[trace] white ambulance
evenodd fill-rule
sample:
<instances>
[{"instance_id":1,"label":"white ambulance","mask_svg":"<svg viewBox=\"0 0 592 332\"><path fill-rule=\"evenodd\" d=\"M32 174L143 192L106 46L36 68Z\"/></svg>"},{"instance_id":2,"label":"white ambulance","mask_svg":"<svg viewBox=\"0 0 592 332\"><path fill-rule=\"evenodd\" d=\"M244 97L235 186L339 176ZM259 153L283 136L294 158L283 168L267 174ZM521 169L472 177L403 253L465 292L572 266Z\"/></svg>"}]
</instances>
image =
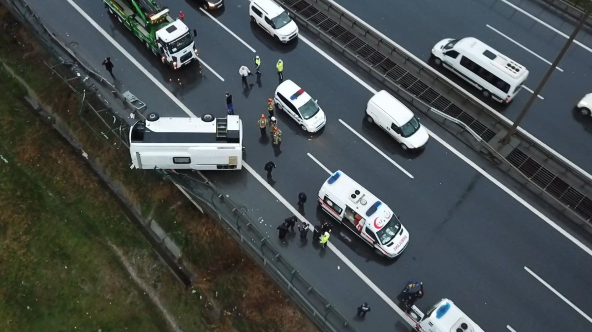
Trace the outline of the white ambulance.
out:
<instances>
[{"instance_id":1,"label":"white ambulance","mask_svg":"<svg viewBox=\"0 0 592 332\"><path fill-rule=\"evenodd\" d=\"M428 310L425 315L414 306L409 314L412 319L416 322L418 331L429 332L484 332L484 330L475 323L450 300L448 299L442 299Z\"/></svg>"},{"instance_id":2,"label":"white ambulance","mask_svg":"<svg viewBox=\"0 0 592 332\"><path fill-rule=\"evenodd\" d=\"M327 179L319 191L318 198L319 205L331 216L344 225L374 248L378 254L391 258L399 256L409 244L409 233L403 226L398 218L390 208L352 179L341 171L337 171Z\"/></svg>"}]
</instances>

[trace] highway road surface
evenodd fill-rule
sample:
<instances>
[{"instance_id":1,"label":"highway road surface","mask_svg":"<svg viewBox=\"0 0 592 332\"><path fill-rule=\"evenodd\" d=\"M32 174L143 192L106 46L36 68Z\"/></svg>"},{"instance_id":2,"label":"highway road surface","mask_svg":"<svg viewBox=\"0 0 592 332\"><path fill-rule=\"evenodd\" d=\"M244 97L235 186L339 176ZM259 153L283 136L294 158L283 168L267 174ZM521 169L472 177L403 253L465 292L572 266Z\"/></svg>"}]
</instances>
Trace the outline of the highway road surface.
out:
<instances>
[{"instance_id":1,"label":"highway road surface","mask_svg":"<svg viewBox=\"0 0 592 332\"><path fill-rule=\"evenodd\" d=\"M424 310L443 297L450 298L486 331L591 331L592 311L592 254L590 238L579 234L568 221L428 119L421 119L432 134L425 151L418 153L405 152L377 127L363 119L366 101L382 87L301 28L301 37L296 42L281 46L259 28L249 23L247 0L226 0L226 8L210 15L203 12L191 1L162 1L174 14L183 10L187 26L198 30L196 41L203 64L201 74L194 65L175 72L165 67L107 12L100 0L28 0L32 8L52 30L98 71L107 74L100 65L104 57L111 56L119 89L130 90L153 111L165 116L184 116L210 113L222 117L226 112L224 93L228 91L234 96L235 112L243 118L246 167L241 172L211 172L205 173L236 200L248 207L253 220L266 220L255 225L268 233L283 253L360 331L410 331L391 303L408 278L423 280L427 295L416 304ZM485 25L490 25L525 40L529 47L550 60L562 41L518 14L510 14L507 3L481 0L439 2L435 0L358 2L346 0L342 4L425 59L432 44L443 37L472 34L489 42L496 41L496 47L530 68L532 82L536 82L546 68L545 63L522 51ZM399 216L410 233L410 245L399 259L387 261L378 257L354 235L336 225L326 253L311 245L298 245L295 236L287 246L276 239L275 226L291 214L300 190L309 196L303 216L314 225L330 219L317 209L314 201L322 182L335 170L344 171L389 205ZM561 67L564 71L555 74L524 126L571 158L570 151L583 151L587 132L577 124L570 108L586 86L578 83L590 68L577 68L589 54L573 46ZM315 135L306 134L280 110L275 111L284 136L280 151L274 150L269 140L261 139L256 121L279 82L274 68L278 57L285 62L285 78L295 81L317 100L327 115L327 126ZM237 68L246 64L253 70L254 55L262 57L261 80L250 77L252 88L243 90ZM369 301L373 309L364 322L353 318L360 301ZM264 163L272 159L277 165L271 186L262 179ZM514 114L527 97L525 91L504 113ZM570 22L552 22L567 30ZM580 140L568 145L568 137ZM540 39L548 38L545 45L539 45Z\"/></svg>"}]
</instances>

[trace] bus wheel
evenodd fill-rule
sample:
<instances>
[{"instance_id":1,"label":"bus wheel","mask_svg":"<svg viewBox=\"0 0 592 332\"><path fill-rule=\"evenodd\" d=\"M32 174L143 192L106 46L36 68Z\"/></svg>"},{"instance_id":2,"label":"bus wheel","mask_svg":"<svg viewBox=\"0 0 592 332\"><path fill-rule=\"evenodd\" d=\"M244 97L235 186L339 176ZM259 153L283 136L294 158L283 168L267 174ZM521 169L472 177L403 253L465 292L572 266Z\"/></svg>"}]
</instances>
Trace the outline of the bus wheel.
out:
<instances>
[{"instance_id":1,"label":"bus wheel","mask_svg":"<svg viewBox=\"0 0 592 332\"><path fill-rule=\"evenodd\" d=\"M491 94L490 93L490 92L486 90L482 90L482 93L485 98L489 98Z\"/></svg>"},{"instance_id":2,"label":"bus wheel","mask_svg":"<svg viewBox=\"0 0 592 332\"><path fill-rule=\"evenodd\" d=\"M440 66L442 63L441 59L437 58L435 58L434 61L436 65Z\"/></svg>"}]
</instances>

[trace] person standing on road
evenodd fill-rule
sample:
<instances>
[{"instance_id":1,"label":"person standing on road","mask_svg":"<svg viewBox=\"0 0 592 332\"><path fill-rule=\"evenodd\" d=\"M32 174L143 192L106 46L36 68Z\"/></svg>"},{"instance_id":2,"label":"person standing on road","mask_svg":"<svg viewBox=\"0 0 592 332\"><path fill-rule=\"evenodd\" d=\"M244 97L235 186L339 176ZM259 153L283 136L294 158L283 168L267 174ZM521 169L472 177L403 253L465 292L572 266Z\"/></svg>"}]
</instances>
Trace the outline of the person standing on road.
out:
<instances>
[{"instance_id":1,"label":"person standing on road","mask_svg":"<svg viewBox=\"0 0 592 332\"><path fill-rule=\"evenodd\" d=\"M105 69L109 72L111 76L115 79L115 77L112 71L114 67L114 64L111 62L110 57L107 57L102 63L103 66L105 66Z\"/></svg>"},{"instance_id":2,"label":"person standing on road","mask_svg":"<svg viewBox=\"0 0 592 332\"><path fill-rule=\"evenodd\" d=\"M278 145L281 143L281 139L282 133L280 129L276 126L274 125L272 128L272 140L273 138L272 144L277 146Z\"/></svg>"},{"instance_id":3,"label":"person standing on road","mask_svg":"<svg viewBox=\"0 0 592 332\"><path fill-rule=\"evenodd\" d=\"M274 102L272 98L268 98L268 106L269 118L275 117L274 116L274 112L275 106Z\"/></svg>"},{"instance_id":4,"label":"person standing on road","mask_svg":"<svg viewBox=\"0 0 592 332\"><path fill-rule=\"evenodd\" d=\"M277 167L276 166L274 162L270 161L265 164L264 169L267 173L267 178L269 181L272 177L272 170Z\"/></svg>"},{"instance_id":5,"label":"person standing on road","mask_svg":"<svg viewBox=\"0 0 592 332\"><path fill-rule=\"evenodd\" d=\"M227 92L226 93L226 100L227 110L229 115L234 115L234 111L233 104L232 95Z\"/></svg>"},{"instance_id":6,"label":"person standing on road","mask_svg":"<svg viewBox=\"0 0 592 332\"><path fill-rule=\"evenodd\" d=\"M321 228L321 232L323 233L327 232L331 232L332 224L328 222L326 222L322 224Z\"/></svg>"},{"instance_id":7,"label":"person standing on road","mask_svg":"<svg viewBox=\"0 0 592 332\"><path fill-rule=\"evenodd\" d=\"M325 232L321 237L319 242L321 245L323 249L325 249L328 241L330 237L330 236L329 232Z\"/></svg>"},{"instance_id":8,"label":"person standing on road","mask_svg":"<svg viewBox=\"0 0 592 332\"><path fill-rule=\"evenodd\" d=\"M288 232L288 226L285 222L278 226L277 228L279 232L279 239L283 240Z\"/></svg>"},{"instance_id":9,"label":"person standing on road","mask_svg":"<svg viewBox=\"0 0 592 332\"><path fill-rule=\"evenodd\" d=\"M320 227L318 226L314 226L312 231L313 233L313 241L319 241L321 234Z\"/></svg>"},{"instance_id":10,"label":"person standing on road","mask_svg":"<svg viewBox=\"0 0 592 332\"><path fill-rule=\"evenodd\" d=\"M261 114L261 118L258 120L258 124L260 128L262 138L266 136L266 127L268 123L268 120L266 119L264 114Z\"/></svg>"},{"instance_id":11,"label":"person standing on road","mask_svg":"<svg viewBox=\"0 0 592 332\"><path fill-rule=\"evenodd\" d=\"M271 128L276 127L277 127L277 119L273 116L271 117L270 118L270 126Z\"/></svg>"},{"instance_id":12,"label":"person standing on road","mask_svg":"<svg viewBox=\"0 0 592 332\"><path fill-rule=\"evenodd\" d=\"M249 69L245 66L241 66L239 69L239 73L241 76L242 83L244 87L248 88L249 86L249 82L248 84L247 77L250 75L252 75Z\"/></svg>"},{"instance_id":13,"label":"person standing on road","mask_svg":"<svg viewBox=\"0 0 592 332\"><path fill-rule=\"evenodd\" d=\"M283 82L284 76L283 78L283 73L284 65L282 60L280 58L276 64L276 66L280 83Z\"/></svg>"},{"instance_id":14,"label":"person standing on road","mask_svg":"<svg viewBox=\"0 0 592 332\"><path fill-rule=\"evenodd\" d=\"M259 75L261 74L260 70L261 60L259 56L257 54L256 57L254 59L255 64L256 68L255 67L256 71L256 74Z\"/></svg>"},{"instance_id":15,"label":"person standing on road","mask_svg":"<svg viewBox=\"0 0 592 332\"><path fill-rule=\"evenodd\" d=\"M291 216L293 217L286 218L285 221L288 226L291 230L292 231L294 231L294 227L297 220L296 216Z\"/></svg>"},{"instance_id":16,"label":"person standing on road","mask_svg":"<svg viewBox=\"0 0 592 332\"><path fill-rule=\"evenodd\" d=\"M307 234L309 230L309 225L306 223L303 222L297 226L298 230L300 234L300 238L302 239L306 239L307 238Z\"/></svg>"},{"instance_id":17,"label":"person standing on road","mask_svg":"<svg viewBox=\"0 0 592 332\"><path fill-rule=\"evenodd\" d=\"M371 311L371 309L368 304L369 303L365 302L357 308L357 316L364 318L366 314L366 313Z\"/></svg>"},{"instance_id":18,"label":"person standing on road","mask_svg":"<svg viewBox=\"0 0 592 332\"><path fill-rule=\"evenodd\" d=\"M305 193L304 192L300 192L298 195L298 206L303 207L304 203L306 203L307 199L307 197Z\"/></svg>"}]
</instances>

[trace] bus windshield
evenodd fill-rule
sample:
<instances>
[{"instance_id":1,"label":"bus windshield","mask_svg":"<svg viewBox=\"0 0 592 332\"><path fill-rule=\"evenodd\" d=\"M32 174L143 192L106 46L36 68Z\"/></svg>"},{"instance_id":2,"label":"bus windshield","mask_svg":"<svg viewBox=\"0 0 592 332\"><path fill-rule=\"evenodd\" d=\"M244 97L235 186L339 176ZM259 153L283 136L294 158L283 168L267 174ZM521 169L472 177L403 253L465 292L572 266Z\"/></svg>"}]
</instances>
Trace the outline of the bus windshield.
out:
<instances>
[{"instance_id":1,"label":"bus windshield","mask_svg":"<svg viewBox=\"0 0 592 332\"><path fill-rule=\"evenodd\" d=\"M399 232L401 228L401 224L397 217L395 215L384 227L377 232L377 235L381 244L386 244L390 242L396 236L397 232Z\"/></svg>"}]
</instances>

